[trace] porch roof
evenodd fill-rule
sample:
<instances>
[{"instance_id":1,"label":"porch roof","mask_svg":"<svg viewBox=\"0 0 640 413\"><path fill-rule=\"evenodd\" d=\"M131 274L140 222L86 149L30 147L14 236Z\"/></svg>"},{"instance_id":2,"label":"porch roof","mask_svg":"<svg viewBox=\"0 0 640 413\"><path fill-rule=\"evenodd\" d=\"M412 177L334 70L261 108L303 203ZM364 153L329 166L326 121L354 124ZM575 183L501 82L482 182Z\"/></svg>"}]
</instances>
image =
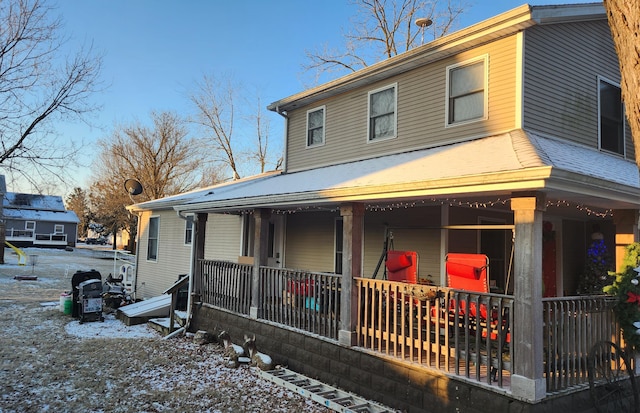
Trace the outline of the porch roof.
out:
<instances>
[{"instance_id":1,"label":"porch roof","mask_svg":"<svg viewBox=\"0 0 640 413\"><path fill-rule=\"evenodd\" d=\"M546 192L549 198L575 202L605 209L636 209L640 207L640 177L635 163L597 150L563 141L535 135L521 130L515 130L508 133L455 144L296 172L272 174L191 193L181 199L173 197L171 205L176 211L193 212L231 212L263 207L272 208L285 208L312 206L330 206L345 202L391 202L403 200L472 196L509 196L514 192L538 190ZM154 209L162 200L137 205L132 209Z\"/></svg>"}]
</instances>

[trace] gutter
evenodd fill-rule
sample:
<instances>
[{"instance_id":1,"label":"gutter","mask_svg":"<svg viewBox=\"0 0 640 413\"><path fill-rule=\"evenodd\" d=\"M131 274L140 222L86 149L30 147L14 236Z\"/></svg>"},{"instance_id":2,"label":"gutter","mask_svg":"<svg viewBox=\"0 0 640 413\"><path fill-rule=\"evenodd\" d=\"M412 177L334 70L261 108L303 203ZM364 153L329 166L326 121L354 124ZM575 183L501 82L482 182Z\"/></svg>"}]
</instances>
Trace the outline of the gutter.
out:
<instances>
[{"instance_id":1,"label":"gutter","mask_svg":"<svg viewBox=\"0 0 640 413\"><path fill-rule=\"evenodd\" d=\"M284 144L283 155L283 159L282 170L287 171L288 147L287 145L289 116L286 110L281 110L280 106L276 106L273 111L278 114L284 118L283 138Z\"/></svg>"},{"instance_id":2,"label":"gutter","mask_svg":"<svg viewBox=\"0 0 640 413\"><path fill-rule=\"evenodd\" d=\"M192 299L193 290L194 254L195 256L194 246L194 237L196 230L197 221L194 220L192 215L188 216L183 215L181 211L177 211L178 217L186 221L191 221L193 226L192 225L191 240L190 256L189 273L188 294L187 301L187 318L184 326L169 335L172 337L178 334L178 332L186 332L190 326L192 315L192 309L193 297ZM173 324L173 319L169 321ZM165 337L169 339L169 336Z\"/></svg>"}]
</instances>

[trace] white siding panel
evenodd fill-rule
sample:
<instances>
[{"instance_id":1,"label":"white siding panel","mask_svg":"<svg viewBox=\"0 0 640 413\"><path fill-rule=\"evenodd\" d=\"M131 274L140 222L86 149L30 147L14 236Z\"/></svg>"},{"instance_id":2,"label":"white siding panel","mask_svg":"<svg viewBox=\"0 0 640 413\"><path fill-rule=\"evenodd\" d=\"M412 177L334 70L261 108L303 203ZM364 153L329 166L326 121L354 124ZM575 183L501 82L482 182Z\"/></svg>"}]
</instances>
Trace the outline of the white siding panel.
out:
<instances>
[{"instance_id":1,"label":"white siding panel","mask_svg":"<svg viewBox=\"0 0 640 413\"><path fill-rule=\"evenodd\" d=\"M606 20L557 25L534 26L525 33L524 72L524 129L535 131L544 135L559 137L597 148L598 126L598 114L597 99L598 95L597 80L598 74L618 83L620 78L617 58Z\"/></svg>"},{"instance_id":2,"label":"white siding panel","mask_svg":"<svg viewBox=\"0 0 640 413\"><path fill-rule=\"evenodd\" d=\"M174 210L169 211L162 211L144 212L141 217L139 244L138 251L137 286L137 298L148 299L159 295L177 281L179 275L188 273L190 266L190 246L184 244L185 228L185 221L177 216ZM148 240L148 223L151 216L159 216L159 236L157 261L146 261Z\"/></svg>"},{"instance_id":3,"label":"white siding panel","mask_svg":"<svg viewBox=\"0 0 640 413\"><path fill-rule=\"evenodd\" d=\"M207 225L205 239L205 259L237 262L238 257L241 253L241 241L242 217L238 215L220 214L209 214L207 220Z\"/></svg>"},{"instance_id":4,"label":"white siding panel","mask_svg":"<svg viewBox=\"0 0 640 413\"><path fill-rule=\"evenodd\" d=\"M334 237L335 219L340 215L336 213L307 213L301 212L287 216L285 267L290 268L324 272L334 272L334 254L335 248Z\"/></svg>"},{"instance_id":5,"label":"white siding panel","mask_svg":"<svg viewBox=\"0 0 640 413\"><path fill-rule=\"evenodd\" d=\"M292 171L374 157L387 154L436 146L511 131L515 125L515 100L516 36L510 36L414 70L326 100L314 103L313 107L321 105L326 106L325 145L313 148L306 148L306 111L310 108L302 107L289 113L288 168ZM452 64L465 61L485 54L489 56L489 116L487 120L451 127L445 127L446 81L446 67ZM396 138L377 142L367 142L367 97L369 91L392 84L397 83L397 101L398 133Z\"/></svg>"}]
</instances>

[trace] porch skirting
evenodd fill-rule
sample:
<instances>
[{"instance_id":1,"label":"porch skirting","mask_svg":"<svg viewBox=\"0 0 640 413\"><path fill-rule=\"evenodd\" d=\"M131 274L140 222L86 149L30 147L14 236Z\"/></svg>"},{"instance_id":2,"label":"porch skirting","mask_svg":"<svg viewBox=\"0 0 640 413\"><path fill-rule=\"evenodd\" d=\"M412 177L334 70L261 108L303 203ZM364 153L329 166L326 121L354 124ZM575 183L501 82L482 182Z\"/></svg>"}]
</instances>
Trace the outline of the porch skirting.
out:
<instances>
[{"instance_id":1,"label":"porch skirting","mask_svg":"<svg viewBox=\"0 0 640 413\"><path fill-rule=\"evenodd\" d=\"M284 327L196 302L194 304L191 331L204 330L215 335L223 330L228 331L234 343L239 344L245 335L255 336L258 349L272 357L275 364L286 366L292 370L397 409L414 412L456 412L475 413L513 411L525 413L540 413L560 410L566 413L585 413L593 411L588 388L583 391L549 396L537 404L532 404L516 399L509 394L486 388L476 382L471 383L416 364L403 362L399 360L356 347L343 346L336 341Z\"/></svg>"}]
</instances>

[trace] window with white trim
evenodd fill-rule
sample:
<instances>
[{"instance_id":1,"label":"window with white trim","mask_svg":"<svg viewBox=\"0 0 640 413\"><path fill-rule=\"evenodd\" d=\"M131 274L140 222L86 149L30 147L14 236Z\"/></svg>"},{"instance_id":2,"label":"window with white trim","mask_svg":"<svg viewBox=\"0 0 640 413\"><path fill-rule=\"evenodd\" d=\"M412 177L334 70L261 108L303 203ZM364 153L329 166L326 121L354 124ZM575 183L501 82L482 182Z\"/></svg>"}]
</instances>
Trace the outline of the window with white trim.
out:
<instances>
[{"instance_id":1,"label":"window with white trim","mask_svg":"<svg viewBox=\"0 0 640 413\"><path fill-rule=\"evenodd\" d=\"M60 224L55 224L54 227L54 234L60 234L64 233L64 225Z\"/></svg>"},{"instance_id":2,"label":"window with white trim","mask_svg":"<svg viewBox=\"0 0 640 413\"><path fill-rule=\"evenodd\" d=\"M396 138L397 116L396 117L397 98L397 84L396 84L372 91L368 92L368 141L375 141L373 140Z\"/></svg>"},{"instance_id":3,"label":"window with white trim","mask_svg":"<svg viewBox=\"0 0 640 413\"><path fill-rule=\"evenodd\" d=\"M147 260L153 261L157 261L158 251L158 247L159 225L159 217L150 217L149 221L148 234Z\"/></svg>"},{"instance_id":4,"label":"window with white trim","mask_svg":"<svg viewBox=\"0 0 640 413\"><path fill-rule=\"evenodd\" d=\"M31 230L31 231L35 230L36 226L36 222L34 221L26 221L25 224L25 230Z\"/></svg>"},{"instance_id":5,"label":"window with white trim","mask_svg":"<svg viewBox=\"0 0 640 413\"><path fill-rule=\"evenodd\" d=\"M324 145L325 139L325 107L324 106L307 111L307 144L306 142L307 147L311 147Z\"/></svg>"},{"instance_id":6,"label":"window with white trim","mask_svg":"<svg viewBox=\"0 0 640 413\"><path fill-rule=\"evenodd\" d=\"M447 104L446 108L447 118L447 125L470 122L487 118L487 86L488 82L487 69L487 61L488 57L486 55L482 57L447 67Z\"/></svg>"},{"instance_id":7,"label":"window with white trim","mask_svg":"<svg viewBox=\"0 0 640 413\"><path fill-rule=\"evenodd\" d=\"M191 245L192 243L193 231L193 218L191 215L189 218L185 220L185 233L184 244L187 245Z\"/></svg>"},{"instance_id":8,"label":"window with white trim","mask_svg":"<svg viewBox=\"0 0 640 413\"><path fill-rule=\"evenodd\" d=\"M621 95L621 90L619 86L603 79L598 77L599 101L599 148L608 151L623 155L625 154L624 135L624 110Z\"/></svg>"}]
</instances>

